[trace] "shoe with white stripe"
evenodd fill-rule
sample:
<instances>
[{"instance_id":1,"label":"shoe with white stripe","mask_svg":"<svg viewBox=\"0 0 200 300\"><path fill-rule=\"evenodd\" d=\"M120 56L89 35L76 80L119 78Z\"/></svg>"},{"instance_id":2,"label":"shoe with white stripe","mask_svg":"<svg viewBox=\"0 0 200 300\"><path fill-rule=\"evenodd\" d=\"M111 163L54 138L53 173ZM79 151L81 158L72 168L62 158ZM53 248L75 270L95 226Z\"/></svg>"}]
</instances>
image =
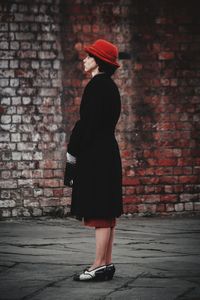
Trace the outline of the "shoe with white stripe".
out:
<instances>
[{"instance_id":1,"label":"shoe with white stripe","mask_svg":"<svg viewBox=\"0 0 200 300\"><path fill-rule=\"evenodd\" d=\"M112 280L113 277L116 269L115 268L114 264L110 263L112 264L108 264L106 267L106 277L105 275L106 279L107 280Z\"/></svg>"},{"instance_id":2,"label":"shoe with white stripe","mask_svg":"<svg viewBox=\"0 0 200 300\"><path fill-rule=\"evenodd\" d=\"M74 281L102 281L107 279L105 279L106 269L106 265L104 265L96 268L90 271L87 269L86 269L80 274L75 274L73 278Z\"/></svg>"}]
</instances>

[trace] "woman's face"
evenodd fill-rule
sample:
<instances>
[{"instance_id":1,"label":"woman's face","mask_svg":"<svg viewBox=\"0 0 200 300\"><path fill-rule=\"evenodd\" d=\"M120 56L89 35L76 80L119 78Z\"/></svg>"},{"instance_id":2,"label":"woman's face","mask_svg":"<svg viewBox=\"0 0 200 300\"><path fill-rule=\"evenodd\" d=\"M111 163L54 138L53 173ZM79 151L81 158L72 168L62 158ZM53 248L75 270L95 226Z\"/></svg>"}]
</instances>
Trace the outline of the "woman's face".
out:
<instances>
[{"instance_id":1,"label":"woman's face","mask_svg":"<svg viewBox=\"0 0 200 300\"><path fill-rule=\"evenodd\" d=\"M83 59L84 69L85 71L91 73L94 71L98 69L98 65L96 63L94 58L88 55Z\"/></svg>"}]
</instances>

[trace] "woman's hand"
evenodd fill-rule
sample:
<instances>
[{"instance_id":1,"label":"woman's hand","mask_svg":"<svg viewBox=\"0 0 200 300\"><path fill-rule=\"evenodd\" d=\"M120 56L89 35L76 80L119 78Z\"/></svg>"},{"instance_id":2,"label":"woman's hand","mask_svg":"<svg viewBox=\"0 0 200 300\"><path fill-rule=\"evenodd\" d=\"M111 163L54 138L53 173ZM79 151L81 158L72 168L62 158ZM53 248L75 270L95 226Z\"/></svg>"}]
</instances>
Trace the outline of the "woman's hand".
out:
<instances>
[{"instance_id":1,"label":"woman's hand","mask_svg":"<svg viewBox=\"0 0 200 300\"><path fill-rule=\"evenodd\" d=\"M76 174L76 166L77 168L76 161L76 157L72 156L71 154L67 152L67 159L65 171L64 178L64 184L69 187L72 187L73 185L73 180Z\"/></svg>"},{"instance_id":2,"label":"woman's hand","mask_svg":"<svg viewBox=\"0 0 200 300\"><path fill-rule=\"evenodd\" d=\"M67 158L67 162L71 163L73 163L71 164L76 163L76 157L67 152L66 156Z\"/></svg>"}]
</instances>

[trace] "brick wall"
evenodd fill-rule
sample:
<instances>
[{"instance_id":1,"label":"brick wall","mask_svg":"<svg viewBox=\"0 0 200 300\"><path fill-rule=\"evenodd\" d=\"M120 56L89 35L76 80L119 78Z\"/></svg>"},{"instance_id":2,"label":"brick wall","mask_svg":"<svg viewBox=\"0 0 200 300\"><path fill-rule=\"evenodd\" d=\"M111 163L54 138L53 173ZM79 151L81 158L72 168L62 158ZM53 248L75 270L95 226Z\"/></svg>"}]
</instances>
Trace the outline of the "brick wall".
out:
<instances>
[{"instance_id":1,"label":"brick wall","mask_svg":"<svg viewBox=\"0 0 200 300\"><path fill-rule=\"evenodd\" d=\"M69 209L71 190L62 186L66 147L71 129L78 117L79 107L83 89L89 79L82 71L83 45L88 44L99 38L105 38L119 45L121 67L114 76L122 95L122 113L116 131L116 135L120 148L123 166L124 212L142 215L198 212L200 208L200 144L199 140L200 118L200 63L199 59L200 41L200 33L197 1L143 1L120 0L114 1L68 0L51 0L35 1L15 0L1 2L0 44L1 134L0 138L1 152L0 186L1 190L0 210L3 217L16 216L35 216L49 214L66 215Z\"/></svg>"},{"instance_id":2,"label":"brick wall","mask_svg":"<svg viewBox=\"0 0 200 300\"><path fill-rule=\"evenodd\" d=\"M1 1L0 46L0 66L1 104L0 108L1 116L1 133L0 137L1 147L1 177L0 181L1 193L0 208L2 217L17 216L38 216L57 211L66 212L70 197L70 192L63 188L63 164L66 148L66 135L63 124L61 99L62 93L62 82L61 63L63 59L60 34L61 24L59 1Z\"/></svg>"}]
</instances>

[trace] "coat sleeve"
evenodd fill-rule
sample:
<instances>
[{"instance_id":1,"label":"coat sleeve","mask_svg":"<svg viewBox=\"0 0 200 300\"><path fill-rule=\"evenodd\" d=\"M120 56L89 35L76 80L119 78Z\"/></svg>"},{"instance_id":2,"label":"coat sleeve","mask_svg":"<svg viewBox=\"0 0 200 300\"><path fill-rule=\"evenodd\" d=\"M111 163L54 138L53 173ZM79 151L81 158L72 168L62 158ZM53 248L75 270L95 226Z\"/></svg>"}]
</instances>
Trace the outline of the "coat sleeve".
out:
<instances>
[{"instance_id":1,"label":"coat sleeve","mask_svg":"<svg viewBox=\"0 0 200 300\"><path fill-rule=\"evenodd\" d=\"M67 148L67 152L76 157L77 157L80 151L80 142L81 126L81 120L78 120L75 124L74 128L72 130L69 141Z\"/></svg>"},{"instance_id":2,"label":"coat sleeve","mask_svg":"<svg viewBox=\"0 0 200 300\"><path fill-rule=\"evenodd\" d=\"M103 103L104 99L103 90L101 86L97 80L92 80L85 89L84 94L84 102L81 106L80 113L80 120L77 121L72 131L68 145L68 152L74 156L78 156L81 150L90 146L94 139L96 135L101 128L103 120Z\"/></svg>"}]
</instances>

